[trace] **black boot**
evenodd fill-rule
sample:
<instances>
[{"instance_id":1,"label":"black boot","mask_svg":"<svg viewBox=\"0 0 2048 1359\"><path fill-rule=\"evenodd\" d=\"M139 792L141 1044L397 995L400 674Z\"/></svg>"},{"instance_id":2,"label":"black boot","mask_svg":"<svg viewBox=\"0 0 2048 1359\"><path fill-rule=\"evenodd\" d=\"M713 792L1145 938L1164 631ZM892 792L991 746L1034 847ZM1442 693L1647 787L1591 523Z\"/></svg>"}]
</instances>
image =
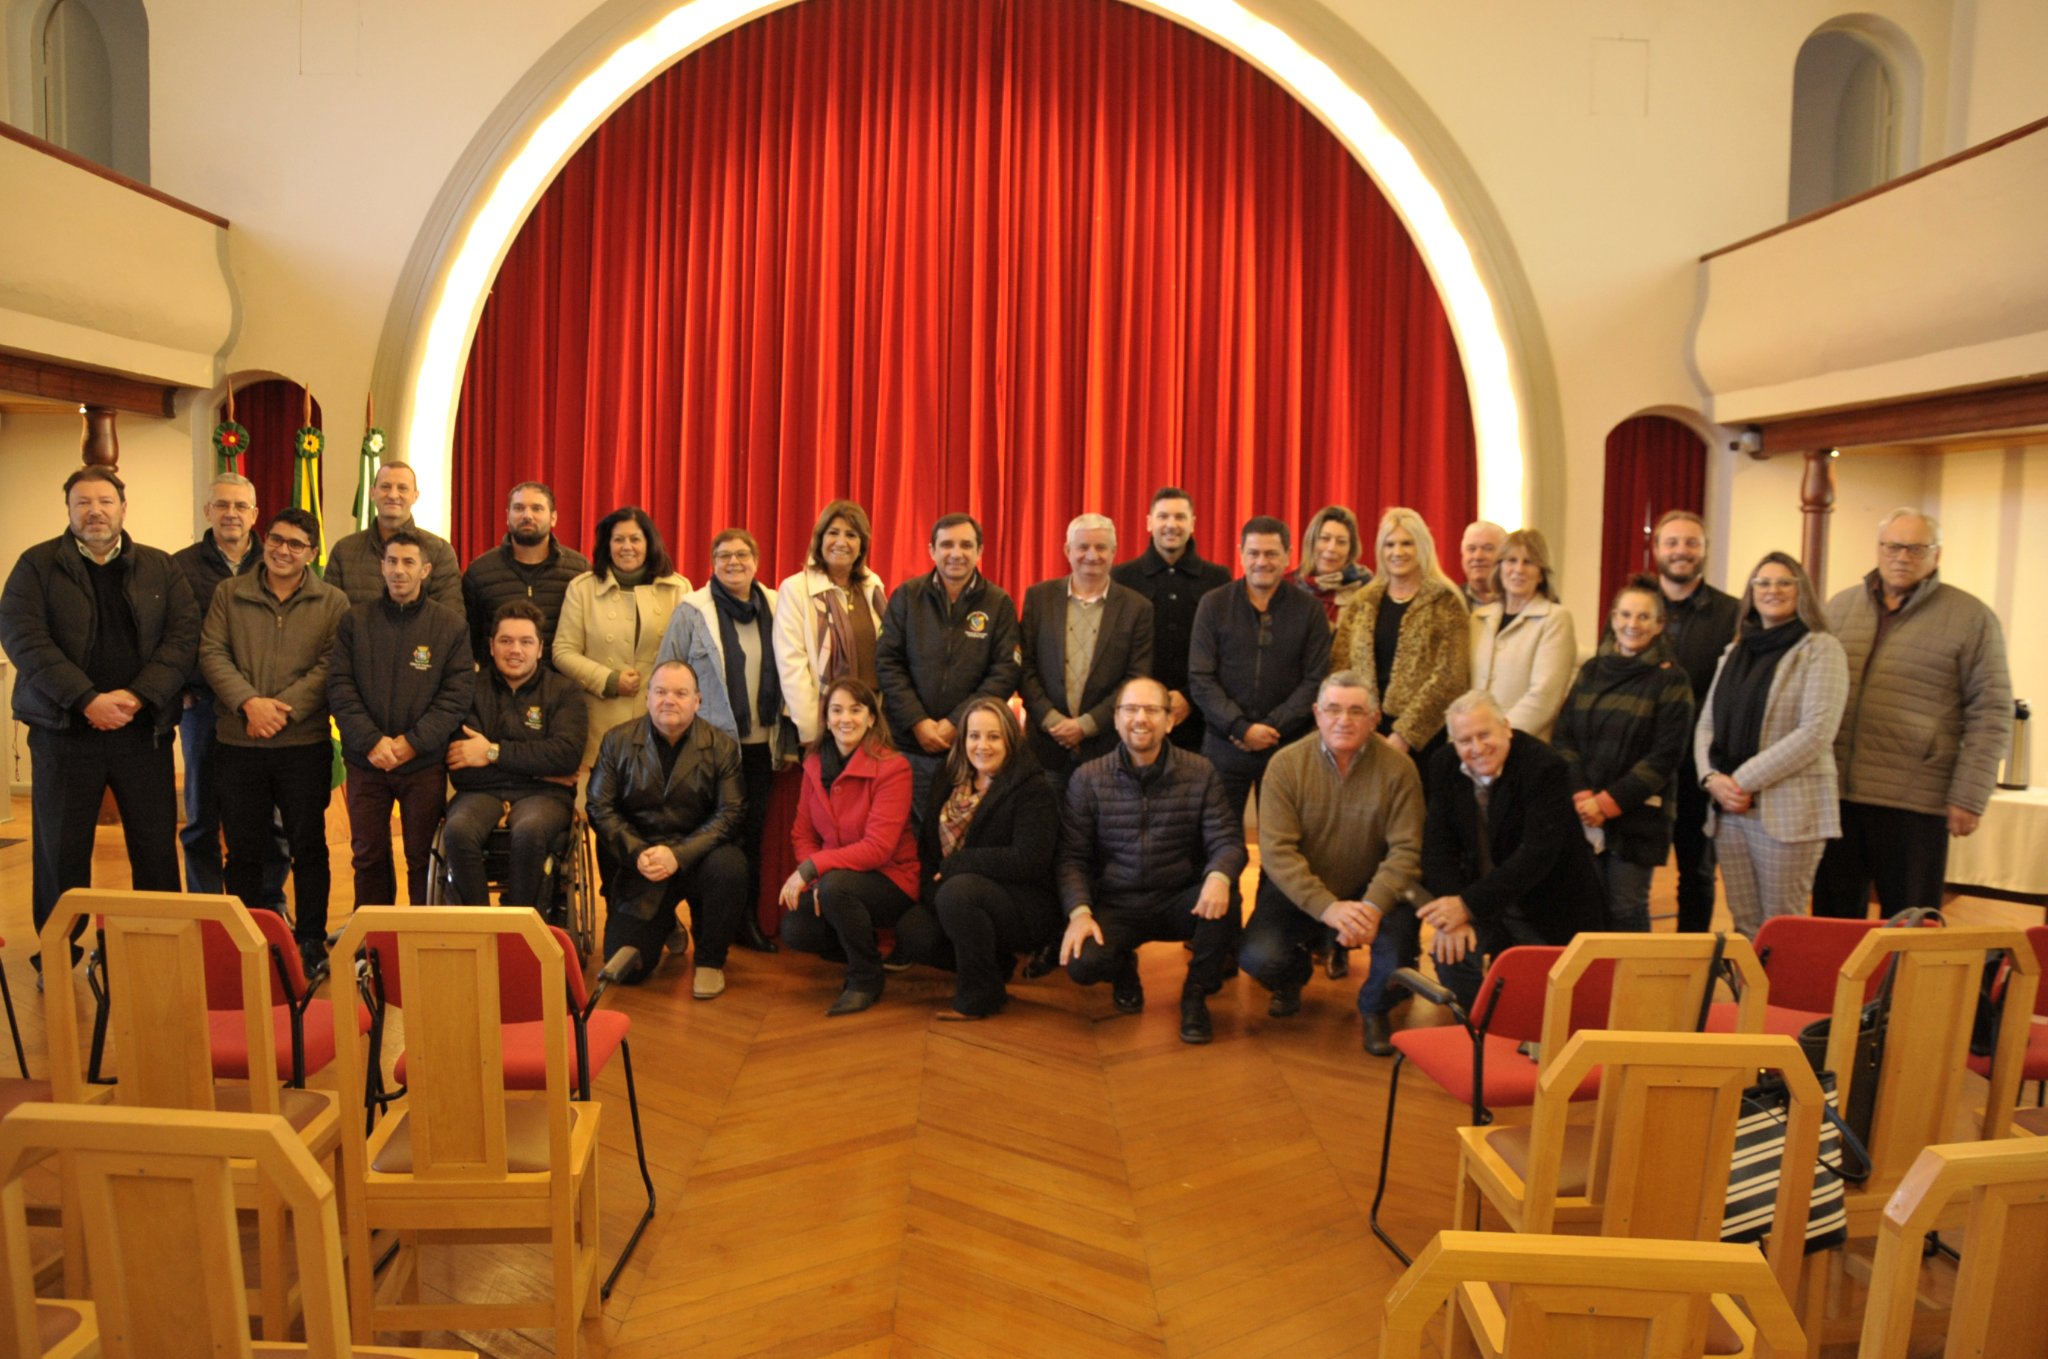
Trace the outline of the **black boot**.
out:
<instances>
[{"instance_id":1,"label":"black boot","mask_svg":"<svg viewBox=\"0 0 2048 1359\"><path fill-rule=\"evenodd\" d=\"M767 937L761 929L758 919L750 914L743 919L735 941L739 946L753 951L765 953L774 953L779 951L779 943Z\"/></svg>"}]
</instances>

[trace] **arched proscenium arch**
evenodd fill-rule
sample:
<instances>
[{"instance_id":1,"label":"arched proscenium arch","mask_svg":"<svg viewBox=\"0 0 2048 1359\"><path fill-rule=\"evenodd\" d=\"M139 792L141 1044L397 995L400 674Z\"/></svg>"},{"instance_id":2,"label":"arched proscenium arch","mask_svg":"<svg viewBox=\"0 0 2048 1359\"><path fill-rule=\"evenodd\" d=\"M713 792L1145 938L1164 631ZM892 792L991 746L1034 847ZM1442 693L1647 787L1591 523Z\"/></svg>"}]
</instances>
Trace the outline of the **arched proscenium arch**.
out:
<instances>
[{"instance_id":1,"label":"arched proscenium arch","mask_svg":"<svg viewBox=\"0 0 2048 1359\"><path fill-rule=\"evenodd\" d=\"M430 300L415 325L404 375L403 447L422 474L422 518L445 530L455 412L472 337L497 271L527 215L576 149L620 103L673 63L736 26L786 5L791 0L682 0L646 26L620 37L609 53L552 105L535 110L523 139L487 174L424 294ZM1364 96L1282 30L1232 0L1125 0L1184 24L1257 66L1318 115L1373 177L1405 223L1440 291L1464 365L1475 427L1480 515L1506 524L1525 521L1527 471L1522 374L1510 357L1500 306L1435 182Z\"/></svg>"}]
</instances>

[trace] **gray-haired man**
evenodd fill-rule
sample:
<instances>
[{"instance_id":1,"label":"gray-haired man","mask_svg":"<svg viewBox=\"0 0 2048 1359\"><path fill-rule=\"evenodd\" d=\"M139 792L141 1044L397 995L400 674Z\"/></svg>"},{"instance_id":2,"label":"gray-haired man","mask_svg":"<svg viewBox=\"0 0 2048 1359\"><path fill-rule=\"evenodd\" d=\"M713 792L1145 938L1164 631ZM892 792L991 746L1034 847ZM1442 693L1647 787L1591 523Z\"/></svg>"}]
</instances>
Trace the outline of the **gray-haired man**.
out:
<instances>
[{"instance_id":1,"label":"gray-haired man","mask_svg":"<svg viewBox=\"0 0 2048 1359\"><path fill-rule=\"evenodd\" d=\"M1110 569L1116 546L1115 523L1101 514L1078 515L1068 526L1064 549L1072 573L1035 584L1026 592L1020 630L1023 667L1021 680L1032 752L1062 788L1074 769L1117 746L1112 714L1118 691L1127 680L1150 676L1153 640L1152 604L1136 592L1111 580Z\"/></svg>"}]
</instances>

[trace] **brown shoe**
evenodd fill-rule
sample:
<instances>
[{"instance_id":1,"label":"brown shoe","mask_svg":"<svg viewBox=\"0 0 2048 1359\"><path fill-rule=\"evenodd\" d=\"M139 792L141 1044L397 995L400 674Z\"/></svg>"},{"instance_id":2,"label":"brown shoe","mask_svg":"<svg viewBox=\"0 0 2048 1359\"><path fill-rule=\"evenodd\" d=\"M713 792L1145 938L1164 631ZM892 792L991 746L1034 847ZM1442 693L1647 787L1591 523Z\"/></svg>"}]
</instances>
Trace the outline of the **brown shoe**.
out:
<instances>
[{"instance_id":1,"label":"brown shoe","mask_svg":"<svg viewBox=\"0 0 2048 1359\"><path fill-rule=\"evenodd\" d=\"M1382 1058L1392 1056L1395 1050L1391 1042L1392 1031L1389 1017L1383 1013L1365 1014L1362 1022L1364 1050L1371 1055Z\"/></svg>"}]
</instances>

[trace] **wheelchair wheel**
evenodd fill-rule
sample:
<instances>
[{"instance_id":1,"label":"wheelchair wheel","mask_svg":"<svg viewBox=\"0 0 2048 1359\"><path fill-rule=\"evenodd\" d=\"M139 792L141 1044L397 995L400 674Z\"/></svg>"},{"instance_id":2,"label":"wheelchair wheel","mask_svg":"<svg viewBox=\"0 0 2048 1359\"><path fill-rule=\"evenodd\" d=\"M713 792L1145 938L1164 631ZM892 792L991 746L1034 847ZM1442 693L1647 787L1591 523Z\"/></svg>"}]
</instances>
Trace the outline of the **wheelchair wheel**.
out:
<instances>
[{"instance_id":1,"label":"wheelchair wheel","mask_svg":"<svg viewBox=\"0 0 2048 1359\"><path fill-rule=\"evenodd\" d=\"M562 884L568 918L567 929L581 959L587 964L598 948L596 903L598 894L591 829L584 815L579 811L571 827L571 842L560 866L559 878Z\"/></svg>"}]
</instances>

